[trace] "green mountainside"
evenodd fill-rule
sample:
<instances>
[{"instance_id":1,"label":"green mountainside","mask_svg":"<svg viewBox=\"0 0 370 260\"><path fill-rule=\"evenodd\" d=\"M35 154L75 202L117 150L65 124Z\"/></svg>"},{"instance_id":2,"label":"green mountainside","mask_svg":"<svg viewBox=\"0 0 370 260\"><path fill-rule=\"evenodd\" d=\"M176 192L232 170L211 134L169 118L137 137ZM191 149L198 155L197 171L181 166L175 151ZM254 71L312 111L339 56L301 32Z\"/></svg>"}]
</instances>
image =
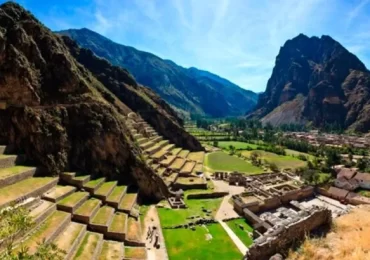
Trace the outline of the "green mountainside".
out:
<instances>
[{"instance_id":1,"label":"green mountainside","mask_svg":"<svg viewBox=\"0 0 370 260\"><path fill-rule=\"evenodd\" d=\"M96 55L106 59L114 65L120 66L128 70L140 84L150 87L179 112L184 112L187 114L203 115L215 117L234 116L243 114L253 109L257 101L257 95L251 91L245 90L225 79L206 71L202 71L194 68L187 69L180 66L169 60L162 59L150 53L141 51L134 48L119 44L112 41L99 34L88 29L71 29L58 32L58 33L69 36L74 40L82 47L92 50Z\"/></svg>"}]
</instances>

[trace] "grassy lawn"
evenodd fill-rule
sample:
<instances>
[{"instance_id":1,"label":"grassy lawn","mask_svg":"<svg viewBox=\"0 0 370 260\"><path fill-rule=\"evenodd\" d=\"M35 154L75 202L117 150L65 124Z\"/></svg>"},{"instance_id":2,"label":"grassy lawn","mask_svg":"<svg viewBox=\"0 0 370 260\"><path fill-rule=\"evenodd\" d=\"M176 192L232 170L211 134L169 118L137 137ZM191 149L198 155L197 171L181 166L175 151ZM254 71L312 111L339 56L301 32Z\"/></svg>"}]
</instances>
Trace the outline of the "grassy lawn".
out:
<instances>
[{"instance_id":1,"label":"grassy lawn","mask_svg":"<svg viewBox=\"0 0 370 260\"><path fill-rule=\"evenodd\" d=\"M285 149L286 154L289 155L297 157L297 156L301 154L307 157L311 160L313 160L315 156L314 156L310 154L297 151L289 149Z\"/></svg>"},{"instance_id":2,"label":"grassy lawn","mask_svg":"<svg viewBox=\"0 0 370 260\"><path fill-rule=\"evenodd\" d=\"M245 219L239 218L241 219L236 219L229 221L226 222L226 223L246 246L248 247L253 243L253 239L248 235L247 231L249 232L253 232L253 228L249 225L248 224ZM240 225L243 226L244 230L240 228Z\"/></svg>"},{"instance_id":3,"label":"grassy lawn","mask_svg":"<svg viewBox=\"0 0 370 260\"><path fill-rule=\"evenodd\" d=\"M242 151L242 155L246 157L249 157L252 152L258 152L261 156L261 160L265 160L269 163L274 163L280 168L295 168L302 167L306 165L306 162L293 157L288 155L284 156L285 155L278 155L274 153L264 151L260 150L255 150L253 151Z\"/></svg>"},{"instance_id":4,"label":"grassy lawn","mask_svg":"<svg viewBox=\"0 0 370 260\"><path fill-rule=\"evenodd\" d=\"M218 147L221 148L225 149L229 149L230 144L231 145L235 147L236 149L240 150L244 149L248 149L248 146L251 149L257 149L257 146L259 145L244 142L236 141L219 141L218 143Z\"/></svg>"},{"instance_id":5,"label":"grassy lawn","mask_svg":"<svg viewBox=\"0 0 370 260\"><path fill-rule=\"evenodd\" d=\"M165 227L188 223L190 221L187 217L196 216L207 217L206 213L202 211L203 207L208 210L212 211L211 216L214 216L218 209L221 203L223 198L218 198L214 199L185 199L185 202L188 207L187 209L176 209L162 208L158 208L158 211L162 226Z\"/></svg>"},{"instance_id":6,"label":"grassy lawn","mask_svg":"<svg viewBox=\"0 0 370 260\"><path fill-rule=\"evenodd\" d=\"M220 224L212 224L205 227L197 226L196 230L186 229L163 229L167 251L171 260L181 260L188 259L195 260L218 259L225 259L232 260L241 259L242 255L224 230Z\"/></svg>"},{"instance_id":7,"label":"grassy lawn","mask_svg":"<svg viewBox=\"0 0 370 260\"><path fill-rule=\"evenodd\" d=\"M252 174L258 173L262 173L263 171L261 168L254 166L250 163L234 156L229 155L223 152L216 152L208 154L207 155L205 159L205 166L209 168L214 171L237 171Z\"/></svg>"}]
</instances>

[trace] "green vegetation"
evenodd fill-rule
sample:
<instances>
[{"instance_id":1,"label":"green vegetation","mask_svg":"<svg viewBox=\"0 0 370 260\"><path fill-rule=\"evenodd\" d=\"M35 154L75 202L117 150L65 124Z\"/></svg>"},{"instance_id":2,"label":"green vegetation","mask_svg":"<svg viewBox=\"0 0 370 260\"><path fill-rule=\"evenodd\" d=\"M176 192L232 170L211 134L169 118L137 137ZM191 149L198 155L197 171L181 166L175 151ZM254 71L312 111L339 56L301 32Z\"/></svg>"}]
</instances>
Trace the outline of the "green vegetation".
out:
<instances>
[{"instance_id":1,"label":"green vegetation","mask_svg":"<svg viewBox=\"0 0 370 260\"><path fill-rule=\"evenodd\" d=\"M111 191L113 187L117 185L117 181L112 181L108 182L105 182L95 193L96 195L100 195L105 196L110 192L108 191Z\"/></svg>"},{"instance_id":2,"label":"green vegetation","mask_svg":"<svg viewBox=\"0 0 370 260\"><path fill-rule=\"evenodd\" d=\"M209 215L214 216L218 209L221 203L223 198L209 199L189 199L191 200L185 198L185 202L188 207L187 209L180 209L158 208L158 211L162 226L165 227L183 224L190 222L189 217L198 216L207 217L207 213L202 210L206 209L213 212Z\"/></svg>"},{"instance_id":3,"label":"green vegetation","mask_svg":"<svg viewBox=\"0 0 370 260\"><path fill-rule=\"evenodd\" d=\"M291 156L278 155L274 153L258 150L254 151L242 151L242 155L248 158L250 157L253 152L257 152L262 160L266 161L267 164L274 164L279 168L283 169L284 168L295 168L302 167L306 165L306 162L303 161L298 159Z\"/></svg>"},{"instance_id":4,"label":"green vegetation","mask_svg":"<svg viewBox=\"0 0 370 260\"><path fill-rule=\"evenodd\" d=\"M125 257L129 259L146 259L146 249L142 247L129 247L125 246Z\"/></svg>"},{"instance_id":5,"label":"green vegetation","mask_svg":"<svg viewBox=\"0 0 370 260\"><path fill-rule=\"evenodd\" d=\"M357 193L363 196L370 198L370 191L369 190L359 189L355 191L357 192L355 193Z\"/></svg>"},{"instance_id":6,"label":"green vegetation","mask_svg":"<svg viewBox=\"0 0 370 260\"><path fill-rule=\"evenodd\" d=\"M94 188L100 184L100 183L104 181L105 178L97 178L99 179L92 180L88 182L83 186L89 188Z\"/></svg>"},{"instance_id":7,"label":"green vegetation","mask_svg":"<svg viewBox=\"0 0 370 260\"><path fill-rule=\"evenodd\" d=\"M0 205L13 201L18 198L33 191L42 187L56 180L56 178L50 177L39 177L35 178L29 178L11 185L2 188L1 191L0 201Z\"/></svg>"},{"instance_id":8,"label":"green vegetation","mask_svg":"<svg viewBox=\"0 0 370 260\"><path fill-rule=\"evenodd\" d=\"M91 222L98 225L106 225L106 224L110 218L111 215L114 211L114 209L108 206L102 206L104 207L100 208L95 216L92 220Z\"/></svg>"},{"instance_id":9,"label":"green vegetation","mask_svg":"<svg viewBox=\"0 0 370 260\"><path fill-rule=\"evenodd\" d=\"M47 225L51 226L51 221L57 221L59 216L63 215L66 216L64 212L60 214L55 213L47 219L35 233L27 240L25 244L21 243L13 252L13 248L15 240L14 234L24 235L31 229L34 227L34 223L28 214L28 210L23 207L11 207L0 212L0 240L5 249L0 255L0 259L11 260L25 259L30 260L36 260L40 259L49 260L60 260L64 259L64 252L58 248L54 243L46 243L43 234L47 233L48 230Z\"/></svg>"},{"instance_id":10,"label":"green vegetation","mask_svg":"<svg viewBox=\"0 0 370 260\"><path fill-rule=\"evenodd\" d=\"M228 259L232 260L237 259L241 259L242 255L236 247L232 240L229 237L220 224L212 224L205 227L198 227L194 230L188 229L163 229L166 245L170 260L197 259L205 260L210 259L215 259L215 255L219 259Z\"/></svg>"},{"instance_id":11,"label":"green vegetation","mask_svg":"<svg viewBox=\"0 0 370 260\"><path fill-rule=\"evenodd\" d=\"M98 205L100 205L101 201L97 199L93 198L92 198L88 200L81 206L76 210L75 214L83 216L90 216L92 212L97 206Z\"/></svg>"},{"instance_id":12,"label":"green vegetation","mask_svg":"<svg viewBox=\"0 0 370 260\"><path fill-rule=\"evenodd\" d=\"M72 207L74 206L84 198L88 196L90 194L87 192L75 192L58 202L58 205L60 205Z\"/></svg>"},{"instance_id":13,"label":"green vegetation","mask_svg":"<svg viewBox=\"0 0 370 260\"><path fill-rule=\"evenodd\" d=\"M237 150L242 150L257 149L258 145L256 144L249 143L237 141L219 141L217 146L223 149L230 149L230 146L234 147Z\"/></svg>"},{"instance_id":14,"label":"green vegetation","mask_svg":"<svg viewBox=\"0 0 370 260\"><path fill-rule=\"evenodd\" d=\"M88 232L87 232L82 243L79 248L76 254L75 259L92 259L92 258L101 235L96 233Z\"/></svg>"},{"instance_id":15,"label":"green vegetation","mask_svg":"<svg viewBox=\"0 0 370 260\"><path fill-rule=\"evenodd\" d=\"M125 231L127 216L127 214L121 213L116 213L109 228L109 230L113 231L114 232L123 232Z\"/></svg>"},{"instance_id":16,"label":"green vegetation","mask_svg":"<svg viewBox=\"0 0 370 260\"><path fill-rule=\"evenodd\" d=\"M119 202L119 200L122 194L127 191L127 186L116 186L113 190L111 194L109 195L107 199L108 201Z\"/></svg>"},{"instance_id":17,"label":"green vegetation","mask_svg":"<svg viewBox=\"0 0 370 260\"><path fill-rule=\"evenodd\" d=\"M137 194L135 193L127 193L122 200L119 206L119 208L126 209L130 210L132 205L133 205L137 197Z\"/></svg>"},{"instance_id":18,"label":"green vegetation","mask_svg":"<svg viewBox=\"0 0 370 260\"><path fill-rule=\"evenodd\" d=\"M205 166L214 171L237 171L246 173L251 174L262 173L263 171L261 168L254 166L250 163L234 156L229 155L223 152L215 152L213 153L207 154L207 155L205 159Z\"/></svg>"},{"instance_id":19,"label":"green vegetation","mask_svg":"<svg viewBox=\"0 0 370 260\"><path fill-rule=\"evenodd\" d=\"M248 224L247 223L245 219L239 218L241 219L236 219L229 221L226 222L226 223L233 231L246 246L249 247L253 242L253 236L249 236L248 232L253 233L253 228Z\"/></svg>"},{"instance_id":20,"label":"green vegetation","mask_svg":"<svg viewBox=\"0 0 370 260\"><path fill-rule=\"evenodd\" d=\"M0 169L0 179L3 178L13 175L14 175L27 171L34 169L33 167L19 166L14 166L12 167L11 167Z\"/></svg>"}]
</instances>

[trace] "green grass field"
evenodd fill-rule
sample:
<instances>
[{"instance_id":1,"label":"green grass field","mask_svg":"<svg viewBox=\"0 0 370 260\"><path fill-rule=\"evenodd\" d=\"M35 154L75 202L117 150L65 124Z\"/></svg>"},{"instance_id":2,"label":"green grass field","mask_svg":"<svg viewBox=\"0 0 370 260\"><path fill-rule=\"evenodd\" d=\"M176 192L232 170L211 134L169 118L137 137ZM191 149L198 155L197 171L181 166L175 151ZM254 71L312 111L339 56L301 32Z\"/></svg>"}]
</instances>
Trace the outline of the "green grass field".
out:
<instances>
[{"instance_id":1,"label":"green grass field","mask_svg":"<svg viewBox=\"0 0 370 260\"><path fill-rule=\"evenodd\" d=\"M196 230L186 229L163 229L164 236L169 258L172 260L182 260L187 259L196 260L219 259L237 260L242 258L242 255L224 230L220 224L212 224L205 227L197 226ZM207 241L207 234L209 234Z\"/></svg>"},{"instance_id":2,"label":"green grass field","mask_svg":"<svg viewBox=\"0 0 370 260\"><path fill-rule=\"evenodd\" d=\"M297 157L297 156L301 154L307 157L311 160L313 160L315 156L312 155L307 153L304 153L297 151L289 149L285 149L286 154L289 155Z\"/></svg>"},{"instance_id":3,"label":"green grass field","mask_svg":"<svg viewBox=\"0 0 370 260\"><path fill-rule=\"evenodd\" d=\"M176 209L162 208L158 208L158 211L162 226L165 227L183 224L190 222L190 219L187 219L188 217L195 216L207 217L206 213L202 211L202 207L212 211L212 216L214 216L218 209L221 203L223 198L217 198L215 199L190 199L192 200L185 199L185 202L188 207L187 209Z\"/></svg>"},{"instance_id":4,"label":"green grass field","mask_svg":"<svg viewBox=\"0 0 370 260\"><path fill-rule=\"evenodd\" d=\"M235 147L235 148L239 150L242 149L248 149L248 146L251 149L257 149L257 146L259 145L244 142L236 141L219 141L218 143L218 147L221 148L225 149L229 149L230 144L231 145ZM210 143L211 145L213 144L211 143Z\"/></svg>"},{"instance_id":5,"label":"green grass field","mask_svg":"<svg viewBox=\"0 0 370 260\"><path fill-rule=\"evenodd\" d=\"M242 155L246 157L249 157L252 152L258 152L261 156L261 160L265 160L269 163L274 163L276 164L278 168L295 168L302 167L306 165L306 162L293 157L288 155L284 156L282 155L278 155L274 153L259 150L255 150L253 151L242 151Z\"/></svg>"},{"instance_id":6,"label":"green grass field","mask_svg":"<svg viewBox=\"0 0 370 260\"><path fill-rule=\"evenodd\" d=\"M246 246L248 247L253 243L253 239L248 235L247 231L249 232L253 232L253 228L247 223L245 219L239 218L241 219L236 219L229 221L226 222L226 223ZM244 230L240 228L240 225L243 226Z\"/></svg>"},{"instance_id":7,"label":"green grass field","mask_svg":"<svg viewBox=\"0 0 370 260\"><path fill-rule=\"evenodd\" d=\"M236 171L243 172L248 174L252 174L261 173L264 171L261 168L257 167L246 161L241 159L234 156L229 155L223 152L215 152L213 153L207 154L206 158L205 159L205 166L214 171Z\"/></svg>"}]
</instances>

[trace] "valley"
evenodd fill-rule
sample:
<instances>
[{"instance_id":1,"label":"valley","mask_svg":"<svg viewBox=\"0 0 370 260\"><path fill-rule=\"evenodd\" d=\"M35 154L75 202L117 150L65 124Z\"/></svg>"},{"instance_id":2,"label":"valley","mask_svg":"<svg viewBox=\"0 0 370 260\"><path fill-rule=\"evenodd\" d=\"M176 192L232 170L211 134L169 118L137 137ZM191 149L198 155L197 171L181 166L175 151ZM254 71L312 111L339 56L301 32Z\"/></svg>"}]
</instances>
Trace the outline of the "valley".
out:
<instances>
[{"instance_id":1,"label":"valley","mask_svg":"<svg viewBox=\"0 0 370 260\"><path fill-rule=\"evenodd\" d=\"M38 6L28 3L35 15L14 1L0 4L0 260L70 260L74 259L175 260L198 259L256 260L311 259L368 259L367 243L370 196L369 88L369 72L362 61L330 36L310 37L303 34L285 42L280 49L265 92L257 94L211 72L193 67L183 67L170 60L116 42L87 28L62 30L54 24L70 25L69 21L55 20L49 29L44 21L57 4ZM260 66L261 71L268 67L258 57L226 69L240 82L250 82L238 74L241 70L250 73ZM129 12L121 13L120 18L131 19L138 26L149 19L154 27L161 18L150 13L153 6L145 8L145 19L139 20ZM96 11L91 13L105 27L93 26L104 32L117 25ZM243 55L239 49L230 47L224 54L230 60ZM170 48L188 49L175 40ZM68 3L69 12L85 10ZM131 31L125 37L143 40ZM211 27L214 31L220 24L216 19ZM211 50L207 47L198 49L198 54ZM193 29L183 16L182 24ZM213 59L217 53L210 53L206 59ZM83 6L88 10L94 3ZM121 30L126 25L120 20ZM214 68L221 60L215 59Z\"/></svg>"}]
</instances>

